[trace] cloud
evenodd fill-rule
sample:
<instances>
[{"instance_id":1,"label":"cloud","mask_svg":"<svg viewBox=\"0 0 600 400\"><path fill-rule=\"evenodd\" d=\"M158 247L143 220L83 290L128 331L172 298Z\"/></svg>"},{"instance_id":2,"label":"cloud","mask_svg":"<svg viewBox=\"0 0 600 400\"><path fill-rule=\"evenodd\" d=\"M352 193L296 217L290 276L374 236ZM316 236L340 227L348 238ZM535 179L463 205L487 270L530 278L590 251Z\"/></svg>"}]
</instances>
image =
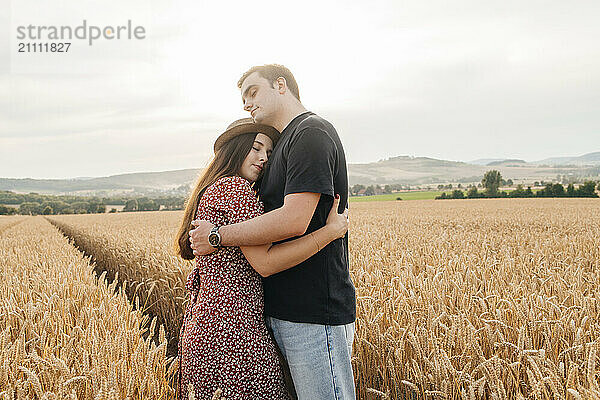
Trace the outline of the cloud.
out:
<instances>
[{"instance_id":1,"label":"cloud","mask_svg":"<svg viewBox=\"0 0 600 400\"><path fill-rule=\"evenodd\" d=\"M212 141L229 122L244 115L236 83L240 74L252 65L274 62L284 63L296 74L304 105L332 121L342 137L349 162L366 162L403 154L462 160L490 157L513 157L531 160L600 150L600 90L599 2L579 2L577 7L558 1L448 2L386 1L309 2L298 8L280 2L232 3L178 1L121 3L109 0L99 9L89 1L66 1L60 12L37 4L35 13L21 14L23 2L13 8L11 25L22 21L78 24L84 17L100 26L130 19L146 27L147 39L138 43L98 43L53 61L52 68L64 68L65 72L0 74L0 168L2 176L65 177L76 175L98 176L121 172L197 167L211 157Z\"/></svg>"}]
</instances>

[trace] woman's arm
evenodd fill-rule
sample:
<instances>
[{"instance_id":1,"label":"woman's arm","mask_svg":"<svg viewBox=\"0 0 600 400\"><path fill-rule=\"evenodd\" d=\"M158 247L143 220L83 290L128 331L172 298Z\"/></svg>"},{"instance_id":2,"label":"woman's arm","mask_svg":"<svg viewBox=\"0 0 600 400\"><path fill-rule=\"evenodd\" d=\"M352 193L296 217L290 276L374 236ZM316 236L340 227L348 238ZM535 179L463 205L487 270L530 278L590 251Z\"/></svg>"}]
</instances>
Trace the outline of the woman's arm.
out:
<instances>
[{"instance_id":1,"label":"woman's arm","mask_svg":"<svg viewBox=\"0 0 600 400\"><path fill-rule=\"evenodd\" d=\"M318 230L294 240L275 245L271 244L256 246L242 246L241 249L244 255L253 267L261 276L266 277L290 268L308 259L334 240L344 236L348 228L347 209L341 214L336 213L339 205L340 197L336 195L325 226Z\"/></svg>"}]
</instances>

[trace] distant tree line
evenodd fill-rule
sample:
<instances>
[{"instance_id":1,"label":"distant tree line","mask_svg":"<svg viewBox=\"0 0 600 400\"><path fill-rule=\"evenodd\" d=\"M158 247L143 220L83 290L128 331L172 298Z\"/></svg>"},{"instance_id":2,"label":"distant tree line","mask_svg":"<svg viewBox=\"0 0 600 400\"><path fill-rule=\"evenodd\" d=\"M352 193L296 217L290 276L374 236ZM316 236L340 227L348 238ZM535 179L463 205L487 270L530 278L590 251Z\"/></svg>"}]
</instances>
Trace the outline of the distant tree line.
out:
<instances>
[{"instance_id":1,"label":"distant tree line","mask_svg":"<svg viewBox=\"0 0 600 400\"><path fill-rule=\"evenodd\" d=\"M481 182L480 186L486 189L480 192L477 187L473 186L468 189L466 193L461 190L455 190L449 194L443 193L435 199L452 199L475 198L514 198L537 197L598 197L596 189L600 190L600 182L587 181L576 188L571 182L566 189L561 183L546 183L544 188L533 192L530 186L525 190L521 184L517 185L516 189L507 192L498 190L503 181L500 172L496 170L491 170L486 172Z\"/></svg>"},{"instance_id":2,"label":"distant tree line","mask_svg":"<svg viewBox=\"0 0 600 400\"><path fill-rule=\"evenodd\" d=\"M387 184L383 186L377 185L373 185L367 186L360 184L355 184L349 188L349 193L351 196L364 195L366 196L380 194L387 194L397 192L403 190L410 190L411 187L408 185L394 184Z\"/></svg>"},{"instance_id":3,"label":"distant tree line","mask_svg":"<svg viewBox=\"0 0 600 400\"><path fill-rule=\"evenodd\" d=\"M355 184L349 188L349 192L350 196L369 196L383 194L389 194L402 191L407 191L415 188L414 186L398 184L372 185L367 186L360 184ZM466 188L467 189L471 188L471 184L464 186L461 182L455 185L451 184L441 184L437 185L437 190L452 189L455 187L458 189ZM511 187L515 183L510 179L506 180L502 179L501 184L503 186L507 186ZM430 186L422 187L418 185L417 190L433 190ZM477 185L481 188L481 183Z\"/></svg>"},{"instance_id":4,"label":"distant tree line","mask_svg":"<svg viewBox=\"0 0 600 400\"><path fill-rule=\"evenodd\" d=\"M106 209L110 205L125 205L123 211L156 211L162 208L166 210L182 210L185 202L185 196L164 196L153 198L146 197L132 198L122 197L108 198L60 195L46 195L35 193L21 194L8 191L0 191L0 215L11 215L15 214L28 215L84 214L95 213L116 212L116 208Z\"/></svg>"}]
</instances>

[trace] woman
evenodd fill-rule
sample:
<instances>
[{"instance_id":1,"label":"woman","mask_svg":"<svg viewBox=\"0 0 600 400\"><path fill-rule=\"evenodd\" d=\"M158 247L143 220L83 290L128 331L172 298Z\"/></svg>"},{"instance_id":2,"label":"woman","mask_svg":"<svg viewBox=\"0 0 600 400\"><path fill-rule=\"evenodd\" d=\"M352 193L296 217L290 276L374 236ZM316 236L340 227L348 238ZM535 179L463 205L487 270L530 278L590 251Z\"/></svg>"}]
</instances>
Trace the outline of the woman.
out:
<instances>
[{"instance_id":1,"label":"woman","mask_svg":"<svg viewBox=\"0 0 600 400\"><path fill-rule=\"evenodd\" d=\"M192 384L197 399L211 399L215 389L220 388L227 399L288 399L274 341L269 337L263 314L264 307L261 276L268 276L294 266L314 255L328 243L344 235L347 230L347 215L337 213L340 196L336 197L325 227L295 240L273 245L238 247L221 247L208 256L196 257L195 267L188 276L186 287L191 293L180 334L179 345L180 375L179 398L186 399L188 384ZM188 235L193 220L197 218L210 221L218 226L236 223L261 215L263 209L253 188L259 188L259 180L269 155L280 134L272 127L254 123L248 118L233 122L214 144L215 156L200 178L188 201L176 243L177 254L186 259L194 259Z\"/></svg>"}]
</instances>

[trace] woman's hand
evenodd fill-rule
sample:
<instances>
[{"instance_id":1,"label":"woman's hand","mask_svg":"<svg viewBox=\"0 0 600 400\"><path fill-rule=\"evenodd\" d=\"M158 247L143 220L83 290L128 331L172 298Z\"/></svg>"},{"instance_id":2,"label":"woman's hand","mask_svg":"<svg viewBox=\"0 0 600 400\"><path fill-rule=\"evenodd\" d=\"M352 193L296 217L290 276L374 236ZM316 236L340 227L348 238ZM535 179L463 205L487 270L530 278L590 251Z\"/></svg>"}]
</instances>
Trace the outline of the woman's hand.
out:
<instances>
[{"instance_id":1,"label":"woman's hand","mask_svg":"<svg viewBox=\"0 0 600 400\"><path fill-rule=\"evenodd\" d=\"M344 236L348 230L348 208L346 208L342 214L338 214L337 210L339 205L340 200L340 196L336 193L333 203L332 207L328 215L326 222L326 227L330 230L332 234L334 239L336 239Z\"/></svg>"}]
</instances>

